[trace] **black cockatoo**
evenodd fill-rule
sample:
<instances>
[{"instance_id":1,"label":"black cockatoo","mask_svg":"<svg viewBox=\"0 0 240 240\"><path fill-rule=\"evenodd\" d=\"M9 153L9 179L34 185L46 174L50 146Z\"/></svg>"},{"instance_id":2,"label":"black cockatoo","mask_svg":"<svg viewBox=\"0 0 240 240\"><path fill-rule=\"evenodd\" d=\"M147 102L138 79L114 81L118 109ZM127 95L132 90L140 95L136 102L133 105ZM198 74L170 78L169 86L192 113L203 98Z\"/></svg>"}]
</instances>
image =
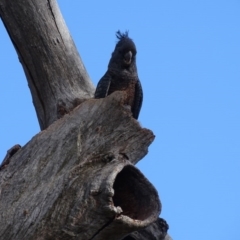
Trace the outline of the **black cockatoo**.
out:
<instances>
[{"instance_id":1,"label":"black cockatoo","mask_svg":"<svg viewBox=\"0 0 240 240\"><path fill-rule=\"evenodd\" d=\"M138 119L139 114L141 107L143 98L143 94L141 84L138 77L136 63L136 55L137 51L133 40L128 37L128 32L122 33L119 31L117 31L116 36L118 40L115 48L108 65L108 69L104 76L100 80L97 86L95 93L95 98L103 98L109 95L115 91L125 91L127 96L127 97L124 103L125 104L130 106L134 118Z\"/></svg>"}]
</instances>

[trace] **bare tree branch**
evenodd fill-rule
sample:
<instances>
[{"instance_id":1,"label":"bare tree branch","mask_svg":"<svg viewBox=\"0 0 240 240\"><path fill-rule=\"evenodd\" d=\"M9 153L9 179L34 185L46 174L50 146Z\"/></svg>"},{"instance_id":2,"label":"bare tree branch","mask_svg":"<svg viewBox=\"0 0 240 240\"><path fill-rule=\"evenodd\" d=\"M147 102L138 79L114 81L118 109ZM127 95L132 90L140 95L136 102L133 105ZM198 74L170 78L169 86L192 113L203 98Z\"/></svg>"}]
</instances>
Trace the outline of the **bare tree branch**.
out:
<instances>
[{"instance_id":1,"label":"bare tree branch","mask_svg":"<svg viewBox=\"0 0 240 240\"><path fill-rule=\"evenodd\" d=\"M38 1L26 0L18 0L14 1L4 0L0 0L0 16L15 48L18 54L20 62L21 62L28 81L39 123L42 130L59 118L70 111L85 99L93 96L94 88L85 69L77 50L68 30L55 0Z\"/></svg>"}]
</instances>

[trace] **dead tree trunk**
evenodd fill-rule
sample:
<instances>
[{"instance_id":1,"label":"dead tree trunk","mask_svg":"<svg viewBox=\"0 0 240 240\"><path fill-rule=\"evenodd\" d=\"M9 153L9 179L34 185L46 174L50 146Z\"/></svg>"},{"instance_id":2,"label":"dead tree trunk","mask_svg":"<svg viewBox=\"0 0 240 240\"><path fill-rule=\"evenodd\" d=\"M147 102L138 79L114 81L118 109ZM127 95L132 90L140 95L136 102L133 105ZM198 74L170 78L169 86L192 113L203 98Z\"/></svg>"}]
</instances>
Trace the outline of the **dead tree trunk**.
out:
<instances>
[{"instance_id":1,"label":"dead tree trunk","mask_svg":"<svg viewBox=\"0 0 240 240\"><path fill-rule=\"evenodd\" d=\"M131 232L145 227L157 220L161 207L157 192L140 171L136 169L133 165L147 154L148 145L155 139L153 133L149 130L141 128L139 124L123 106L122 101L125 93L117 92L104 99L90 99L94 93L94 88L88 76L58 8L57 3L53 0L40 1L20 0L13 1L5 0L0 0L0 15L18 55L26 75L41 129L43 130L7 160L4 166L0 170L0 239L9 240L22 239L26 240L47 239L76 239L80 240L93 239L122 239ZM132 234L131 239L135 239Z\"/></svg>"},{"instance_id":2,"label":"dead tree trunk","mask_svg":"<svg viewBox=\"0 0 240 240\"><path fill-rule=\"evenodd\" d=\"M14 154L10 162L0 173L1 184L0 206L1 222L0 227L1 239L115 239L119 239L128 233L145 226L156 220L160 212L160 205L156 190L130 162L136 162L147 153L147 147L152 141L154 137L151 131L141 128L133 118L120 107L121 95L117 92L107 98L99 100L87 100L69 114L68 114L34 137L29 143ZM114 115L109 119L109 117L114 110Z\"/></svg>"}]
</instances>

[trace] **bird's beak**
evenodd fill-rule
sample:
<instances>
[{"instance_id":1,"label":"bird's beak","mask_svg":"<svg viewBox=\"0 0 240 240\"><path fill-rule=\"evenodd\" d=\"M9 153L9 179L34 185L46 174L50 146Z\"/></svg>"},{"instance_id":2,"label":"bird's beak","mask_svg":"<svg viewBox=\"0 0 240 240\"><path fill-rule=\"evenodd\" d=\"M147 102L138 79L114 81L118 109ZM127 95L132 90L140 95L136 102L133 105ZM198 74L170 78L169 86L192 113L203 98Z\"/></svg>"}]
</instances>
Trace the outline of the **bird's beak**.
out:
<instances>
[{"instance_id":1,"label":"bird's beak","mask_svg":"<svg viewBox=\"0 0 240 240\"><path fill-rule=\"evenodd\" d=\"M124 61L126 64L130 64L132 59L132 53L133 52L129 51L124 55Z\"/></svg>"}]
</instances>

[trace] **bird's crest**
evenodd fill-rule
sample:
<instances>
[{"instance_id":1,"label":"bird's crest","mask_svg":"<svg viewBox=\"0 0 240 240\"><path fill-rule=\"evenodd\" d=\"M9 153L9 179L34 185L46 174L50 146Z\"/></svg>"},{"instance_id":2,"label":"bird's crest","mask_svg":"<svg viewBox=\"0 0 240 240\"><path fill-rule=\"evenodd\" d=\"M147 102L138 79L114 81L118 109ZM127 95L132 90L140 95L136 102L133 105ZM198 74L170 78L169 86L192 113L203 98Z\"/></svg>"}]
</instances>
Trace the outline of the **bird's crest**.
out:
<instances>
[{"instance_id":1,"label":"bird's crest","mask_svg":"<svg viewBox=\"0 0 240 240\"><path fill-rule=\"evenodd\" d=\"M119 30L116 32L116 36L118 40L116 44L116 48L120 47L121 46L130 50L134 50L132 51L136 52L136 47L133 41L128 35L128 31L122 32Z\"/></svg>"},{"instance_id":2,"label":"bird's crest","mask_svg":"<svg viewBox=\"0 0 240 240\"><path fill-rule=\"evenodd\" d=\"M116 33L116 36L119 41L120 41L124 39L129 38L128 35L128 31L125 31L125 33L121 33L119 29Z\"/></svg>"}]
</instances>

